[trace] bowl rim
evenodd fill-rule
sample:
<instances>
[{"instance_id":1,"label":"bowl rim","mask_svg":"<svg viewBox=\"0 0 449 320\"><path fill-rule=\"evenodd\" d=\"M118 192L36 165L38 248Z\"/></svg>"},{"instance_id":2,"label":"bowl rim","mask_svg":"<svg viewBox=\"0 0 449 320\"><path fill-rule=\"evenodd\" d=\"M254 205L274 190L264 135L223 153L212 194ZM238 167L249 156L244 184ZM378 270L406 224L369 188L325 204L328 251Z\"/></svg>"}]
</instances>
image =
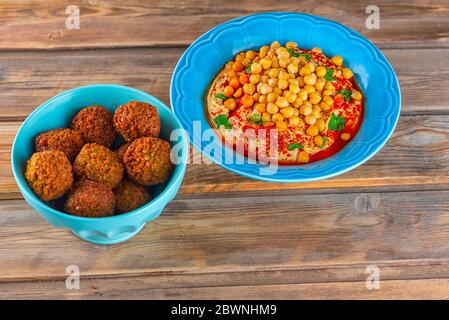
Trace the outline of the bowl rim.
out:
<instances>
[{"instance_id":1,"label":"bowl rim","mask_svg":"<svg viewBox=\"0 0 449 320\"><path fill-rule=\"evenodd\" d=\"M170 83L170 103L173 109L173 112L177 115L175 104L174 94L175 82L176 79L179 75L180 68L184 65L190 50L200 42L210 37L214 31L227 25L253 18L274 16L279 19L284 16L304 16L317 21L324 21L328 23L334 24L343 29L350 34L365 41L373 48L390 70L393 82L392 85L397 85L397 113L391 124L389 133L384 137L377 147L373 149L364 157L346 168L340 169L325 175L320 175L312 177L308 177L288 179L254 174L218 161L208 153L204 153L201 144L199 146L194 139L190 139L191 144L205 156L214 163L227 170L252 179L261 181L281 183L293 183L317 181L331 178L345 173L363 164L374 156L379 150L383 148L394 132L400 116L401 108L401 91L398 78L390 62L376 45L367 38L358 32L336 21L319 16L311 14L299 12L275 11L258 13L241 16L231 19L217 25L203 33L188 46L179 59L175 66ZM363 117L359 131L361 130L366 117ZM223 148L227 147L221 143ZM287 166L280 166L281 169ZM186 128L189 133L190 138L190 131ZM293 168L297 166L289 166Z\"/></svg>"},{"instance_id":2,"label":"bowl rim","mask_svg":"<svg viewBox=\"0 0 449 320\"><path fill-rule=\"evenodd\" d=\"M116 84L94 84L74 88L64 91L47 100L41 104L28 115L19 128L14 138L11 150L11 164L13 175L21 193L24 195L25 200L30 202L39 208L60 218L70 220L74 222L94 223L101 222L114 222L141 214L142 212L157 206L161 203L168 202L172 200L167 198L169 193L173 192L176 187L175 181L182 180L186 170L189 148L186 132L174 112L160 100L150 94L135 88ZM28 185L26 187L22 185L27 183L22 176L22 174L19 170L17 160L15 154L16 144L19 143L18 136L30 121L40 112L48 107L54 100L71 93L94 88L106 88L115 90L120 89L146 96L152 99L159 105L156 106L167 110L177 125L181 130L182 139L181 140L183 153L179 163L176 166L164 189L154 198L144 205L138 208L126 213L105 217L85 217L75 216L53 208L37 197ZM23 181L20 180L19 175Z\"/></svg>"}]
</instances>

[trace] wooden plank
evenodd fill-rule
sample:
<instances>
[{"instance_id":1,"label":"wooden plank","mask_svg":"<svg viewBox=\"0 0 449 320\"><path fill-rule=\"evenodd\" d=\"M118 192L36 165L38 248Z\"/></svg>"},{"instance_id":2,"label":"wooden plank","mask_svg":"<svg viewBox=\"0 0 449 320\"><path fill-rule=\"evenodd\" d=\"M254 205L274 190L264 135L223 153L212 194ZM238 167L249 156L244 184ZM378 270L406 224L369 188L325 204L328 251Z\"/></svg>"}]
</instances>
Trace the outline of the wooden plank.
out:
<instances>
[{"instance_id":1,"label":"wooden plank","mask_svg":"<svg viewBox=\"0 0 449 320\"><path fill-rule=\"evenodd\" d=\"M273 11L287 11L311 13L339 21L360 32L382 47L393 46L413 47L420 46L448 47L449 9L447 1L441 0L432 2L415 0L403 4L382 0L375 1L379 8L381 21L380 30L368 30L365 26L365 8L373 3L367 0L361 1L316 2L311 0L299 1L284 1L280 2L272 0L250 1L214 1L198 0L187 3L160 1L143 2L138 0L128 1L90 1L78 4L81 14L80 30L66 30L65 23L68 16L65 12L66 7L74 4L71 0L59 1L18 1L8 0L1 3L0 10L2 14L0 21L0 49L28 49L32 48L47 49L71 48L125 47L146 46L187 45L207 30L221 23L233 18L258 12Z\"/></svg>"},{"instance_id":2,"label":"wooden plank","mask_svg":"<svg viewBox=\"0 0 449 320\"><path fill-rule=\"evenodd\" d=\"M222 198L217 194L211 202L209 197L190 199L177 199L169 204L162 215L135 237L123 244L110 246L97 246L78 240L68 230L54 229L22 201L0 201L0 218L2 245L0 249L1 265L0 282L10 282L22 280L62 279L66 277L65 270L68 265L77 265L84 277L98 277L116 275L165 275L193 273L211 273L314 269L318 272L293 276L292 282L313 282L359 280L367 265L380 264L381 271L386 263L391 270L386 272L389 278L406 278L448 277L449 249L447 242L447 229L449 225L449 191L303 195L299 189L294 195L278 196ZM271 274L272 283L279 283L281 277ZM327 275L339 267L344 268L333 275ZM229 281L223 281L215 285L229 285Z\"/></svg>"},{"instance_id":3,"label":"wooden plank","mask_svg":"<svg viewBox=\"0 0 449 320\"><path fill-rule=\"evenodd\" d=\"M227 171L214 164L190 164L183 183L180 193L185 194L208 192L229 192L233 191L307 189L382 187L389 188L397 186L413 186L421 188L425 186L440 186L447 188L449 184L449 156L447 149L449 142L449 116L445 115L437 116L402 116L394 135L380 153L364 164L350 172L332 179L307 183L282 184L278 183L269 183L245 178ZM0 133L2 137L0 145L0 198L15 198L20 197L10 167L10 151L12 140L19 126L19 122L1 122ZM197 150L195 159L199 159Z\"/></svg>"},{"instance_id":4,"label":"wooden plank","mask_svg":"<svg viewBox=\"0 0 449 320\"><path fill-rule=\"evenodd\" d=\"M185 48L146 48L142 49L93 50L46 52L4 52L0 54L0 90L2 97L0 104L0 119L23 119L41 103L62 91L79 86L98 83L115 83L135 87L153 94L169 105L169 85L174 67ZM384 51L398 74L403 97L402 110L403 114L449 114L449 66L446 62L446 58L449 54L449 49L427 49L405 50L389 49ZM432 90L428 89L428 84L432 84Z\"/></svg>"},{"instance_id":5,"label":"wooden plank","mask_svg":"<svg viewBox=\"0 0 449 320\"><path fill-rule=\"evenodd\" d=\"M330 300L370 300L374 299L389 300L449 299L449 279L392 280L382 281L380 289L367 289L364 281L360 282L349 282L302 284L288 284L245 286L239 285L235 286L197 287L151 289L148 279L137 278L132 280L121 278L107 281L97 280L84 282L80 290L66 290L63 281L57 282L14 283L0 284L3 295L5 299L102 299L127 299L140 300L144 299L185 300L207 300L211 299L220 300L254 300L259 299L282 300L319 300L323 299ZM283 309L278 306L278 311Z\"/></svg>"}]
</instances>

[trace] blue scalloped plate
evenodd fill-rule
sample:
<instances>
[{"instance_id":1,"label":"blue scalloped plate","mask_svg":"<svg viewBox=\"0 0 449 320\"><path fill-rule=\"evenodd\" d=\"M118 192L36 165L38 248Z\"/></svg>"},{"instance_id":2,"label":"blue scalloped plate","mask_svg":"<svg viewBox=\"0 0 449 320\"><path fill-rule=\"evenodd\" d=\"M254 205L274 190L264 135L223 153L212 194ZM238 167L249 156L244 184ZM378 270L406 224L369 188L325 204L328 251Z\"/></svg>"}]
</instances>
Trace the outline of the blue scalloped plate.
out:
<instances>
[{"instance_id":1,"label":"blue scalloped plate","mask_svg":"<svg viewBox=\"0 0 449 320\"><path fill-rule=\"evenodd\" d=\"M399 118L401 101L399 84L394 71L388 61L375 45L358 33L338 23L316 16L294 13L264 13L234 19L218 26L207 32L190 45L177 64L172 78L170 96L173 109L190 136L192 144L207 157L224 168L247 177L266 181L285 182L303 182L329 178L346 172L360 165L369 159L383 147L392 134ZM205 130L211 128L207 120L204 103L205 93L210 83L221 68L240 51L258 48L277 40L282 43L289 41L296 41L299 47L309 49L319 46L327 56L342 55L346 65L352 69L366 98L363 122L358 133L348 145L335 155L320 161L300 166L281 166L271 174L266 165L244 162L234 155L234 161L230 161L229 154L219 135L207 136ZM194 135L194 125L195 120L202 126L198 133L206 135L201 139L199 134Z\"/></svg>"}]
</instances>

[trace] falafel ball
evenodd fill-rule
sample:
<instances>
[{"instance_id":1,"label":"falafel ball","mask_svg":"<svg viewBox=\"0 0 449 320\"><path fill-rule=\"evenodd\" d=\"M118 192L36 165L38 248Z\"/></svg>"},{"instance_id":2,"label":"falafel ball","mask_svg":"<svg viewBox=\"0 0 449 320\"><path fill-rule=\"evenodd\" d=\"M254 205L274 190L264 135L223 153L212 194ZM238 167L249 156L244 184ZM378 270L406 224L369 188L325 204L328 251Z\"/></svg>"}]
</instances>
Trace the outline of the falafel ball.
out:
<instances>
[{"instance_id":1,"label":"falafel ball","mask_svg":"<svg viewBox=\"0 0 449 320\"><path fill-rule=\"evenodd\" d=\"M76 158L73 166L75 177L81 180L90 180L108 185L109 187L114 188L119 184L123 176L123 165L116 153L101 145L95 143L91 143L84 146Z\"/></svg>"},{"instance_id":2,"label":"falafel ball","mask_svg":"<svg viewBox=\"0 0 449 320\"><path fill-rule=\"evenodd\" d=\"M111 216L114 214L115 200L113 192L111 188L101 183L88 180L83 180L75 183L68 196L65 203L65 210L72 215L86 217L102 217Z\"/></svg>"},{"instance_id":3,"label":"falafel ball","mask_svg":"<svg viewBox=\"0 0 449 320\"><path fill-rule=\"evenodd\" d=\"M65 153L58 150L48 150L48 151L35 152L27 162L25 177L30 187L39 198L44 201L48 201L57 199L63 196L70 188L73 182L72 167Z\"/></svg>"},{"instance_id":4,"label":"falafel ball","mask_svg":"<svg viewBox=\"0 0 449 320\"><path fill-rule=\"evenodd\" d=\"M114 126L118 133L120 133L126 141L130 142L140 137L149 136L158 137L160 132L160 118L156 107L144 102L131 101L117 108L114 114Z\"/></svg>"},{"instance_id":5,"label":"falafel ball","mask_svg":"<svg viewBox=\"0 0 449 320\"><path fill-rule=\"evenodd\" d=\"M125 143L121 145L120 146L116 151L115 149L115 151L118 156L122 162L123 160L124 154L128 147L129 147L130 143Z\"/></svg>"},{"instance_id":6,"label":"falafel ball","mask_svg":"<svg viewBox=\"0 0 449 320\"><path fill-rule=\"evenodd\" d=\"M80 132L85 143L96 143L109 148L114 143L116 135L113 123L113 113L103 107L94 105L81 109L73 119L72 118L71 128L79 131Z\"/></svg>"},{"instance_id":7,"label":"falafel ball","mask_svg":"<svg viewBox=\"0 0 449 320\"><path fill-rule=\"evenodd\" d=\"M156 185L164 182L169 179L174 167L170 160L170 153L171 149L169 143L158 138L152 137L143 137L133 141L126 150L123 158L123 162L130 178L137 183L148 186Z\"/></svg>"},{"instance_id":8,"label":"falafel ball","mask_svg":"<svg viewBox=\"0 0 449 320\"><path fill-rule=\"evenodd\" d=\"M51 150L58 150L64 152L70 161L73 162L84 144L81 133L79 131L66 128L60 129L55 129L44 132L35 137L35 146L36 152Z\"/></svg>"},{"instance_id":9,"label":"falafel ball","mask_svg":"<svg viewBox=\"0 0 449 320\"><path fill-rule=\"evenodd\" d=\"M142 186L135 183L126 178L124 178L119 185L114 191L116 201L115 206L116 213L125 213L133 210L140 207L146 203L150 200L150 196L146 189Z\"/></svg>"}]
</instances>

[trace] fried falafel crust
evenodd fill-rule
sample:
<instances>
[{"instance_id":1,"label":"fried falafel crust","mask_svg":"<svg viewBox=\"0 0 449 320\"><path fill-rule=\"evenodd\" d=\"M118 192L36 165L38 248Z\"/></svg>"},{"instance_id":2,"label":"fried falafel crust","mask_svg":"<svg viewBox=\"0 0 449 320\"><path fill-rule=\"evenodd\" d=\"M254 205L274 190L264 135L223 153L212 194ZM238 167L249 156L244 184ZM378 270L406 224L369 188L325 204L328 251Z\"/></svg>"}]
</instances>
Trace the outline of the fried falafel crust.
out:
<instances>
[{"instance_id":1,"label":"fried falafel crust","mask_svg":"<svg viewBox=\"0 0 449 320\"><path fill-rule=\"evenodd\" d=\"M58 150L64 152L70 161L73 162L84 144L81 133L79 131L66 128L60 129L55 129L44 132L35 137L35 146L36 152L46 151L51 150Z\"/></svg>"},{"instance_id":2,"label":"fried falafel crust","mask_svg":"<svg viewBox=\"0 0 449 320\"><path fill-rule=\"evenodd\" d=\"M113 113L101 106L89 106L80 110L72 120L71 128L77 130L81 133L85 143L96 143L104 146L109 147L115 142L116 134L113 123Z\"/></svg>"},{"instance_id":3,"label":"fried falafel crust","mask_svg":"<svg viewBox=\"0 0 449 320\"><path fill-rule=\"evenodd\" d=\"M117 154L109 149L101 145L94 143L86 144L81 150L74 162L73 169L76 177L81 180L90 180L108 185L109 187L114 188L118 185L123 177L123 165Z\"/></svg>"},{"instance_id":4,"label":"fried falafel crust","mask_svg":"<svg viewBox=\"0 0 449 320\"><path fill-rule=\"evenodd\" d=\"M114 126L118 133L121 134L124 139L129 142L141 137L147 136L158 137L160 133L160 118L156 107L144 102L130 101L116 109L114 116Z\"/></svg>"},{"instance_id":5,"label":"fried falafel crust","mask_svg":"<svg viewBox=\"0 0 449 320\"><path fill-rule=\"evenodd\" d=\"M116 213L125 213L133 210L140 207L146 203L150 200L150 196L145 187L141 186L126 178L124 178L119 185L114 191L116 201L115 205Z\"/></svg>"},{"instance_id":6,"label":"fried falafel crust","mask_svg":"<svg viewBox=\"0 0 449 320\"><path fill-rule=\"evenodd\" d=\"M68 196L65 203L65 211L73 215L84 217L105 217L114 215L115 201L113 192L111 188L103 184L88 180L83 180L75 183Z\"/></svg>"},{"instance_id":7,"label":"fried falafel crust","mask_svg":"<svg viewBox=\"0 0 449 320\"><path fill-rule=\"evenodd\" d=\"M64 152L57 150L35 152L27 162L25 177L30 187L39 198L44 201L48 201L57 199L63 196L70 188L73 182L72 167L67 157Z\"/></svg>"},{"instance_id":8,"label":"fried falafel crust","mask_svg":"<svg viewBox=\"0 0 449 320\"><path fill-rule=\"evenodd\" d=\"M118 156L119 157L122 162L123 160L124 154L128 147L129 147L130 143L125 143L121 145L115 150L115 151Z\"/></svg>"},{"instance_id":9,"label":"fried falafel crust","mask_svg":"<svg viewBox=\"0 0 449 320\"><path fill-rule=\"evenodd\" d=\"M123 160L125 167L130 178L137 183L148 186L156 185L164 182L169 179L174 167L170 159L170 153L171 149L169 143L158 138L152 137L142 137L132 142L125 152Z\"/></svg>"}]
</instances>

